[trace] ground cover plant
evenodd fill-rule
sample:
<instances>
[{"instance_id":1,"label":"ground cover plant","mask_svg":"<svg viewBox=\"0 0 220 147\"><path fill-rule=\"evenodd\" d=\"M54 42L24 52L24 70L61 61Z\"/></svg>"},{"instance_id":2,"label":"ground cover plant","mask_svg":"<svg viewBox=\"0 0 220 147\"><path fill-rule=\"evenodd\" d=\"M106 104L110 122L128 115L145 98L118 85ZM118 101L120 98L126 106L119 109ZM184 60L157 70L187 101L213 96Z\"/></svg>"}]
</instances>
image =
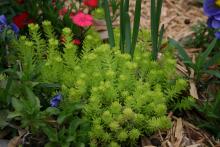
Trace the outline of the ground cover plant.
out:
<instances>
[{"instance_id":1,"label":"ground cover plant","mask_svg":"<svg viewBox=\"0 0 220 147\"><path fill-rule=\"evenodd\" d=\"M163 38L166 26L160 23L160 16L162 12L163 0L150 0L150 29L140 28L142 4L145 2L141 0L136 0L133 21L129 12L131 0L99 0L82 0L77 1L67 0L33 0L27 1L23 0L9 1L2 0L0 4L1 13L0 18L0 61L0 147L3 139L9 139L8 146L41 146L52 147L56 146L65 147L73 146L80 147L89 146L93 147L104 146L108 147L129 146L144 146L144 138L154 138L158 133L162 143L151 143L151 145L166 145L170 134L168 130L176 129L174 138L178 143L170 141L175 146L185 146L184 141L188 138L180 139L183 134L183 125L181 132L181 118L176 119L178 123L174 123L172 114L182 117L209 132L219 139L219 91L203 91L209 89L212 84L217 85L220 79L219 60L220 2L219 0L203 0L204 13L208 18L208 23L199 27L193 41L187 45L201 47L199 54L191 58L184 45L170 38L167 40ZM106 25L107 40L102 40L102 34L97 31L97 23L101 23ZM190 73L185 75L177 74L177 67L181 61ZM197 100L191 96L192 83L197 87L199 95ZM118 20L118 26L112 25ZM205 76L210 78L204 80ZM100 22L96 19L102 19Z\"/></svg>"},{"instance_id":2,"label":"ground cover plant","mask_svg":"<svg viewBox=\"0 0 220 147\"><path fill-rule=\"evenodd\" d=\"M40 37L42 35L39 31L39 25L29 25L30 33L30 39L21 35L19 40L14 42L15 46L19 49L19 59L21 62L21 69L20 73L24 88L24 97L18 96L12 96L12 105L16 111L9 114L8 119L13 119L20 120L21 126L29 129L35 138L41 131L49 138L49 145L57 144L59 139L59 144L65 144L68 146L76 140L69 139L61 141L63 137L70 135L65 127L78 127L70 122L78 122L82 119L88 122L91 128L87 133L83 130L84 134L89 134L90 142L90 146L105 145L115 146L124 145L134 145L141 135L148 135L158 130L169 128L171 124L170 120L166 116L167 102L183 91L187 83L182 78L173 76L175 73L175 61L171 56L171 52L166 52L159 62L152 61L150 52L144 49L142 43L138 44L135 52L133 61L131 61L131 56L120 52L119 46L111 50L109 45L101 43L101 39L92 45L86 40L94 37L98 38L98 34L90 30L85 39L83 53L79 58L76 53L77 47L71 43L71 30L66 28L62 31L66 41L63 45L62 53L60 52L58 40L54 38L50 22L46 21L42 25L48 38L45 40ZM49 104L50 93L36 93L35 90L42 83L52 84L56 83L60 86L54 88L53 93L59 92L50 102L52 107L58 107L58 109L54 108L47 108ZM54 121L53 124L58 123L59 127L48 124L50 118ZM24 83L29 83L34 82L30 90ZM119 42L118 34L116 32L116 41ZM149 38L149 33L145 33L145 37ZM74 104L78 104L82 105L75 108ZM75 113L75 111L82 109L82 112ZM47 104L40 104L47 100ZM67 104L72 104L68 109ZM164 70L159 70L162 66ZM58 134L53 132L57 130ZM89 76L92 72L93 76ZM60 107L57 106L60 102ZM80 130L84 128L80 127Z\"/></svg>"}]
</instances>

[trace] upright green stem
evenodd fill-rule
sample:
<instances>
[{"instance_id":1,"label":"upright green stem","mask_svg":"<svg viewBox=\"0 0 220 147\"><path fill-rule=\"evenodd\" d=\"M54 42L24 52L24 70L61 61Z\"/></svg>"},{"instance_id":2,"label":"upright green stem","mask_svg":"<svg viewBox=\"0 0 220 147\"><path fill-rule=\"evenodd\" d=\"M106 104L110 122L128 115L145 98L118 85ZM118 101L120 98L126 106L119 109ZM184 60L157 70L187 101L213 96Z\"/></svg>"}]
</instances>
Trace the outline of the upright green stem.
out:
<instances>
[{"instance_id":1,"label":"upright green stem","mask_svg":"<svg viewBox=\"0 0 220 147\"><path fill-rule=\"evenodd\" d=\"M135 13L133 28L132 41L131 51L131 55L133 58L134 51L135 49L138 36L139 28L140 24L141 8L141 4L142 0L136 0Z\"/></svg>"},{"instance_id":2,"label":"upright green stem","mask_svg":"<svg viewBox=\"0 0 220 147\"><path fill-rule=\"evenodd\" d=\"M159 29L160 19L161 12L163 0L151 0L151 32L152 48L152 58L153 60L157 60L157 56L159 51L162 40L164 29L162 26L161 30Z\"/></svg>"},{"instance_id":3,"label":"upright green stem","mask_svg":"<svg viewBox=\"0 0 220 147\"><path fill-rule=\"evenodd\" d=\"M115 45L115 42L113 30L111 16L110 17L110 12L108 4L108 0L103 0L104 4L105 16L107 27L109 38L109 42L112 49Z\"/></svg>"}]
</instances>

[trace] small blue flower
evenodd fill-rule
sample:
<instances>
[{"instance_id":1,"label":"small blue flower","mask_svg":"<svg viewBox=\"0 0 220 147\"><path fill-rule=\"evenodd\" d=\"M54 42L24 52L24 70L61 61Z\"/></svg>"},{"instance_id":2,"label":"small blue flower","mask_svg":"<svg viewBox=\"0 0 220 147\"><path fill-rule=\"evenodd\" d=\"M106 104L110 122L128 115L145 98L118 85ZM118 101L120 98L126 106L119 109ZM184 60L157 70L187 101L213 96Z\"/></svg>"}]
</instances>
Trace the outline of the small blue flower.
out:
<instances>
[{"instance_id":1,"label":"small blue flower","mask_svg":"<svg viewBox=\"0 0 220 147\"><path fill-rule=\"evenodd\" d=\"M217 20L215 16L212 16L208 18L208 22L207 23L209 28L219 29L220 27L220 18L219 21L217 17Z\"/></svg>"},{"instance_id":2,"label":"small blue flower","mask_svg":"<svg viewBox=\"0 0 220 147\"><path fill-rule=\"evenodd\" d=\"M220 10L219 12L220 6L218 6L216 2L218 0L204 0L203 7L205 15L210 16L208 17L220 14Z\"/></svg>"},{"instance_id":3,"label":"small blue flower","mask_svg":"<svg viewBox=\"0 0 220 147\"><path fill-rule=\"evenodd\" d=\"M207 15L209 17L207 23L208 27L211 28L215 29L215 34L216 38L220 39L220 0L204 0L203 8L204 10L205 15Z\"/></svg>"},{"instance_id":4,"label":"small blue flower","mask_svg":"<svg viewBox=\"0 0 220 147\"><path fill-rule=\"evenodd\" d=\"M19 29L16 24L12 23L9 25L7 24L7 20L5 16L4 15L0 15L0 31L1 33L4 28L9 28L11 29L15 32L16 36L19 32Z\"/></svg>"},{"instance_id":5,"label":"small blue flower","mask_svg":"<svg viewBox=\"0 0 220 147\"><path fill-rule=\"evenodd\" d=\"M50 102L52 108L53 107L57 107L59 104L62 98L62 95L60 94L55 95L53 98L52 98Z\"/></svg>"},{"instance_id":6,"label":"small blue flower","mask_svg":"<svg viewBox=\"0 0 220 147\"><path fill-rule=\"evenodd\" d=\"M220 31L217 31L215 34L216 38L220 39Z\"/></svg>"},{"instance_id":7,"label":"small blue flower","mask_svg":"<svg viewBox=\"0 0 220 147\"><path fill-rule=\"evenodd\" d=\"M15 33L16 34L20 33L19 32L19 29L16 24L12 23L10 25L12 29Z\"/></svg>"},{"instance_id":8,"label":"small blue flower","mask_svg":"<svg viewBox=\"0 0 220 147\"><path fill-rule=\"evenodd\" d=\"M7 20L5 16L4 15L0 15L0 25L7 25Z\"/></svg>"}]
</instances>

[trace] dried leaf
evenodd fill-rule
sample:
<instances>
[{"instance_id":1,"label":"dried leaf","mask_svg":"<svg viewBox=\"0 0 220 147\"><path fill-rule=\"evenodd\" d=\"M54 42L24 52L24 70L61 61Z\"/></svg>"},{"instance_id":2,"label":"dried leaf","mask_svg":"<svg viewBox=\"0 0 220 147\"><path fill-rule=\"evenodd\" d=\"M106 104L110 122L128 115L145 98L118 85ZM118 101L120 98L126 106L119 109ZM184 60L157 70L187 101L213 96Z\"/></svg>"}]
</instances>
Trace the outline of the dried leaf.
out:
<instances>
[{"instance_id":1,"label":"dried leaf","mask_svg":"<svg viewBox=\"0 0 220 147\"><path fill-rule=\"evenodd\" d=\"M21 140L20 136L17 136L13 138L9 141L8 146L9 147L16 147L20 144Z\"/></svg>"},{"instance_id":2,"label":"dried leaf","mask_svg":"<svg viewBox=\"0 0 220 147\"><path fill-rule=\"evenodd\" d=\"M190 95L195 98L198 99L199 99L197 90L195 82L193 79L194 79L194 75L195 73L193 69L191 67L190 72L190 81L189 79L190 85ZM195 61L195 55L193 55L192 60L194 64Z\"/></svg>"},{"instance_id":3,"label":"dried leaf","mask_svg":"<svg viewBox=\"0 0 220 147\"><path fill-rule=\"evenodd\" d=\"M174 145L175 147L179 147L183 138L183 125L182 120L183 119L179 118L178 117L176 126L175 135L176 141Z\"/></svg>"}]
</instances>

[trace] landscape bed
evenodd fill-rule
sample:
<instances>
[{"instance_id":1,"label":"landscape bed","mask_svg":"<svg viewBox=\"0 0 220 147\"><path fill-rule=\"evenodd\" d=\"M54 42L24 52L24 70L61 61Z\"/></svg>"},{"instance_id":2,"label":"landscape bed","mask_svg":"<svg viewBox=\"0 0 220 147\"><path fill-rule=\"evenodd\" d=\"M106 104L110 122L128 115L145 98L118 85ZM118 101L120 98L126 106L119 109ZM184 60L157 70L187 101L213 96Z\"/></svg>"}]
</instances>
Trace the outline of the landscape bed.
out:
<instances>
[{"instance_id":1,"label":"landscape bed","mask_svg":"<svg viewBox=\"0 0 220 147\"><path fill-rule=\"evenodd\" d=\"M134 147L138 146L142 147L159 146L165 147L198 146L220 146L220 93L220 73L219 69L220 57L220 0L197 1L192 3L194 9L203 9L204 13L203 22L192 21L193 27L190 33L182 32L169 34L172 23L165 23L163 6L176 6L178 13L175 17L184 12L179 11L182 1L176 2L169 0L151 0L147 2L148 8L144 7L146 3L142 0L83 0L46 0L1 0L0 5L0 64L0 146L17 147L15 146L78 147L90 146L95 147L125 147L129 146ZM147 20L144 13L147 9L149 16ZM145 21L151 27L145 28ZM187 25L186 20L182 20ZM162 14L162 22L160 18Z\"/></svg>"}]
</instances>

